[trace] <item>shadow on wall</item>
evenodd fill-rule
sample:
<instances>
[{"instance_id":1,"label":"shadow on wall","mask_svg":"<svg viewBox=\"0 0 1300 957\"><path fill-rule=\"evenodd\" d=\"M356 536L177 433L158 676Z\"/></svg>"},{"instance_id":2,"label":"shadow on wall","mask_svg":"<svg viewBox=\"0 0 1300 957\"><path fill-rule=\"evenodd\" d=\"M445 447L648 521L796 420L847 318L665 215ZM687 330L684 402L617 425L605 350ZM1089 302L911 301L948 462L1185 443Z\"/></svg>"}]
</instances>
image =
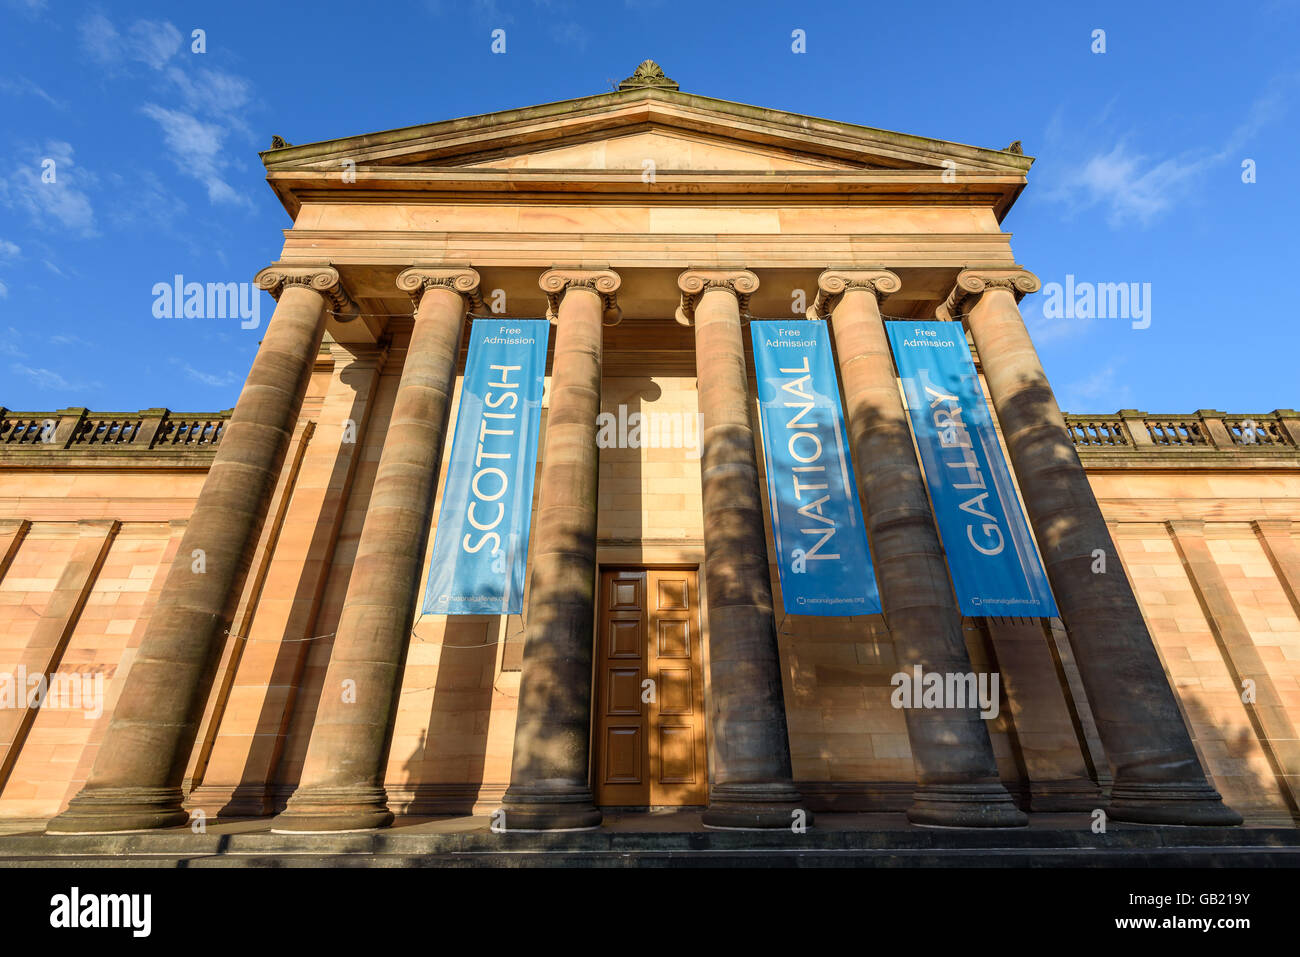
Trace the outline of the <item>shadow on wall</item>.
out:
<instances>
[{"instance_id":1,"label":"shadow on wall","mask_svg":"<svg viewBox=\"0 0 1300 957\"><path fill-rule=\"evenodd\" d=\"M1201 702L1195 694L1185 693L1179 695L1192 731L1196 749L1212 785L1218 789L1226 803L1244 816L1247 824L1293 826L1300 825L1300 814L1291 791L1286 785L1267 748L1262 747L1256 731L1248 724L1232 725L1216 720L1211 709Z\"/></svg>"}]
</instances>

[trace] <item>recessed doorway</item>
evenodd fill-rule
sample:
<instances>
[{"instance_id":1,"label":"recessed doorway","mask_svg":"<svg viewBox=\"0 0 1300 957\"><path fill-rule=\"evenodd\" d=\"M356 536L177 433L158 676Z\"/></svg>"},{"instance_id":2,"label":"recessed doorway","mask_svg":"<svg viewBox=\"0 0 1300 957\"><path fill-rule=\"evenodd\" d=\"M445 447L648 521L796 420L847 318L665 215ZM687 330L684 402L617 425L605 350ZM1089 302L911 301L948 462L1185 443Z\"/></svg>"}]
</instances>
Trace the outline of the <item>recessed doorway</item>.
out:
<instances>
[{"instance_id":1,"label":"recessed doorway","mask_svg":"<svg viewBox=\"0 0 1300 957\"><path fill-rule=\"evenodd\" d=\"M593 722L594 788L597 805L631 807L704 805L707 800L707 769L702 660L697 571L693 569L613 568L601 570L599 628L596 647L595 718Z\"/></svg>"}]
</instances>

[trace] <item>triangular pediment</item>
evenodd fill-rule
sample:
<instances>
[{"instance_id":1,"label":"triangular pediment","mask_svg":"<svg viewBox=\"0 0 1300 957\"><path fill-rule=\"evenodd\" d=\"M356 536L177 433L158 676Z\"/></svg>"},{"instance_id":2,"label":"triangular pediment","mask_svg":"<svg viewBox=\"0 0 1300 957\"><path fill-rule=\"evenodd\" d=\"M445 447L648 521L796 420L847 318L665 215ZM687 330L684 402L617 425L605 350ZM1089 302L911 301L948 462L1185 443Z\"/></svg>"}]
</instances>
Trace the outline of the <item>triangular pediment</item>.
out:
<instances>
[{"instance_id":1,"label":"triangular pediment","mask_svg":"<svg viewBox=\"0 0 1300 957\"><path fill-rule=\"evenodd\" d=\"M831 159L743 142L667 129L630 132L577 143L561 141L555 144L464 164L468 167L519 169L726 171L824 170L849 170L863 167L842 159Z\"/></svg>"},{"instance_id":2,"label":"triangular pediment","mask_svg":"<svg viewBox=\"0 0 1300 957\"><path fill-rule=\"evenodd\" d=\"M269 171L333 169L350 162L358 167L617 170L643 169L645 159L653 159L658 168L707 172L778 170L968 170L982 172L1024 174L1033 160L1017 153L979 148L660 89L618 91L568 101L266 151L262 154Z\"/></svg>"},{"instance_id":3,"label":"triangular pediment","mask_svg":"<svg viewBox=\"0 0 1300 957\"><path fill-rule=\"evenodd\" d=\"M993 150L704 97L661 86L634 87L584 98L294 146L276 138L272 149L261 153L270 183L291 215L296 216L304 201L409 196L517 195L620 196L652 194L662 201L702 194L722 195L767 194L877 197L878 201L919 205L941 203L946 196L966 205L990 205L1000 220L1023 187L1032 159L1013 148Z\"/></svg>"}]
</instances>

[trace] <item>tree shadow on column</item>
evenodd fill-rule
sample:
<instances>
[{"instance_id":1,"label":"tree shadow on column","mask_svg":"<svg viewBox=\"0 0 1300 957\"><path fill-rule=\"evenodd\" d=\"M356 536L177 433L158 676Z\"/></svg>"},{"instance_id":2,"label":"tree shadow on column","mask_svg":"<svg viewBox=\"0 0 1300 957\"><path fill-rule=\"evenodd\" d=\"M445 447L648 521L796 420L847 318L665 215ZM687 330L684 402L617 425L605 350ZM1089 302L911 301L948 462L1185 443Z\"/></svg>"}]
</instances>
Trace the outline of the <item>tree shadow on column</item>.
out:
<instances>
[{"instance_id":1,"label":"tree shadow on column","mask_svg":"<svg viewBox=\"0 0 1300 957\"><path fill-rule=\"evenodd\" d=\"M353 563L373 490L378 461L387 432L387 425L396 396L397 379L384 375L377 384L367 426L355 458L357 463L338 530L329 553L330 566L326 574L323 597L312 634L315 640L306 642L294 684L292 700L286 704L285 730L277 764L271 773L271 814L281 813L298 785L324 687L324 682L334 645L333 632L337 627L353 569Z\"/></svg>"},{"instance_id":2,"label":"tree shadow on column","mask_svg":"<svg viewBox=\"0 0 1300 957\"><path fill-rule=\"evenodd\" d=\"M284 797L273 794L294 718L307 662L316 644L317 628L326 625L321 616L322 600L333 571L334 553L345 514L341 508L337 521L318 521L314 526L304 562L294 590L289 618L284 628L254 730L255 737L231 800L218 812L218 816L269 815L282 810ZM355 390L346 420L357 423L363 438L368 403L373 408L374 395L364 393L375 373L368 369L355 370L351 363L338 373L341 381ZM358 445L349 457L336 456L321 505L331 508L334 498L348 488L364 449ZM345 422L321 423L312 436L312 442L334 445L341 442ZM368 501L370 488L355 491ZM290 508L295 489L287 490ZM279 600L282 594L262 595Z\"/></svg>"}]
</instances>

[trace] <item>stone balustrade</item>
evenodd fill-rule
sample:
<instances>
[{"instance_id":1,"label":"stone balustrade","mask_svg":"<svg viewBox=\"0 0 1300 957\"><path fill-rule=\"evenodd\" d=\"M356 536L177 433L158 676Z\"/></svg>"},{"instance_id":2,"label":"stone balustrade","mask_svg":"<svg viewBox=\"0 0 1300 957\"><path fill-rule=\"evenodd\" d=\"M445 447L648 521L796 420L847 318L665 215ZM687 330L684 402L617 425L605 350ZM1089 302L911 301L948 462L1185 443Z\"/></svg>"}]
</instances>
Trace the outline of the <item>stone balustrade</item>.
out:
<instances>
[{"instance_id":1,"label":"stone balustrade","mask_svg":"<svg viewBox=\"0 0 1300 957\"><path fill-rule=\"evenodd\" d=\"M147 409L132 413L108 413L92 412L84 408L70 408L49 412L19 412L0 407L0 452L50 451L133 451L214 451L220 443L232 410L213 413L181 413L162 408Z\"/></svg>"},{"instance_id":2,"label":"stone balustrade","mask_svg":"<svg viewBox=\"0 0 1300 957\"><path fill-rule=\"evenodd\" d=\"M100 413L77 407L50 412L19 412L0 407L0 453L30 450L55 451L119 451L216 450L232 410L210 413L178 413L161 407L130 413ZM1081 450L1159 451L1185 449L1241 451L1294 451L1300 448L1300 410L1281 409L1268 413L1246 414L1201 410L1189 415L1155 415L1135 410L1122 410L1112 415L1065 414L1065 421L1075 446Z\"/></svg>"},{"instance_id":3,"label":"stone balustrade","mask_svg":"<svg viewBox=\"0 0 1300 957\"><path fill-rule=\"evenodd\" d=\"M1186 450L1215 450L1251 452L1294 451L1300 447L1300 412L1289 409L1279 409L1269 413L1251 414L1227 414L1213 410L1201 410L1189 415L1156 415L1136 410L1121 410L1114 415L1065 414L1066 424L1076 448L1082 451L1117 450L1136 452Z\"/></svg>"}]
</instances>

